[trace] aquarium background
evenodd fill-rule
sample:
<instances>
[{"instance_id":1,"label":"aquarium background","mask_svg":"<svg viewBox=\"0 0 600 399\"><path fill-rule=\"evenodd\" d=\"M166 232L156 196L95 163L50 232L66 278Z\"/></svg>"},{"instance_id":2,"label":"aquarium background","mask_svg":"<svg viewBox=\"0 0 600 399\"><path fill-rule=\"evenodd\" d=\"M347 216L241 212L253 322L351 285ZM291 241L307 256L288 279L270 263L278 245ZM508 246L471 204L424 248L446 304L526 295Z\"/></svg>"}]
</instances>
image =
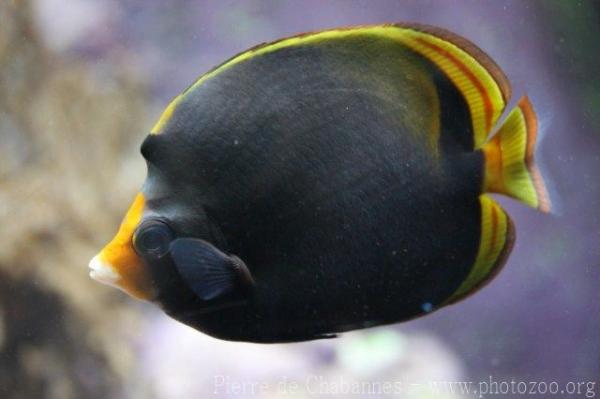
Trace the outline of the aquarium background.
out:
<instances>
[{"instance_id":1,"label":"aquarium background","mask_svg":"<svg viewBox=\"0 0 600 399\"><path fill-rule=\"evenodd\" d=\"M546 383L574 393L571 397L600 396L600 193L600 2L591 1L267 1L1 0L0 11L0 398L315 398L342 397L453 398L482 397L485 384L504 398L528 396L513 392L502 393L504 382ZM514 85L514 100L528 92L541 118L543 141L538 152L558 204L555 216L543 215L512 200L500 200L516 223L517 243L504 271L482 291L462 302L416 321L344 334L340 339L281 345L261 345L218 341L171 320L156 308L88 279L87 262L112 236L145 175L145 164L137 148L168 102L199 75L238 52L259 43L298 33L345 25L381 23L410 20L445 27L472 40L496 60Z\"/></svg>"}]
</instances>

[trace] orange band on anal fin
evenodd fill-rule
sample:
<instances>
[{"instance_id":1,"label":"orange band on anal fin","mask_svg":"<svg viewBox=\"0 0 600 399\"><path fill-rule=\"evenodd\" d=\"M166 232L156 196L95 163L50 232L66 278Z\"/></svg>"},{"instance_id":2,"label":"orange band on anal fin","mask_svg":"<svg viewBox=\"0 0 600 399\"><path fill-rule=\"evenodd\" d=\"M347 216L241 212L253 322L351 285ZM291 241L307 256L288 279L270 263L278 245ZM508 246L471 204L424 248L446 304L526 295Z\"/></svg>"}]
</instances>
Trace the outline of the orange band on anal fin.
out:
<instances>
[{"instance_id":1,"label":"orange band on anal fin","mask_svg":"<svg viewBox=\"0 0 600 399\"><path fill-rule=\"evenodd\" d=\"M466 278L458 288L443 304L450 304L458 301L476 292L493 279L493 278L501 269L511 251L514 242L515 234L511 219L498 203L493 199L485 194L479 197L480 202L481 216L481 236L476 259L469 273Z\"/></svg>"}]
</instances>

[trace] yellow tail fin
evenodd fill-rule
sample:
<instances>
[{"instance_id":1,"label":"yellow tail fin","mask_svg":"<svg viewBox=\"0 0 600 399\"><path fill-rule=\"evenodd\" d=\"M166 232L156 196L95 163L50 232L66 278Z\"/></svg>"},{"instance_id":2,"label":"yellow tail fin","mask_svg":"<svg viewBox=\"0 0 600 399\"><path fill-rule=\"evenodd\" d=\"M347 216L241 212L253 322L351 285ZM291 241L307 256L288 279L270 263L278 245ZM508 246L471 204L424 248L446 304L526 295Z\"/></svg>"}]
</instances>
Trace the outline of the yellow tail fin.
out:
<instances>
[{"instance_id":1,"label":"yellow tail fin","mask_svg":"<svg viewBox=\"0 0 600 399\"><path fill-rule=\"evenodd\" d=\"M528 98L523 97L509 115L494 137L485 144L482 149L485 157L484 192L492 192L504 194L510 196L544 212L549 212L551 208L550 200L542 177L534 162L534 156L538 126L536 115Z\"/></svg>"}]
</instances>

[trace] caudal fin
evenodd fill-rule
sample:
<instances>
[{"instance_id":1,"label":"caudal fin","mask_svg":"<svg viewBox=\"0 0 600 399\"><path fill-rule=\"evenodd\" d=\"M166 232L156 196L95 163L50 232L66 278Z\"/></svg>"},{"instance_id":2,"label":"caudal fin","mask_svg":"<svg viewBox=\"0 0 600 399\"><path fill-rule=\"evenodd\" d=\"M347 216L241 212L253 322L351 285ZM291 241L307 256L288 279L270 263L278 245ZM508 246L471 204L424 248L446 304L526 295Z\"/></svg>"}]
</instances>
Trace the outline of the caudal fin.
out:
<instances>
[{"instance_id":1,"label":"caudal fin","mask_svg":"<svg viewBox=\"0 0 600 399\"><path fill-rule=\"evenodd\" d=\"M484 192L494 192L510 196L544 212L551 212L551 203L543 179L534 161L534 156L538 127L537 117L528 98L524 96L511 112L498 131L482 148L485 157Z\"/></svg>"}]
</instances>

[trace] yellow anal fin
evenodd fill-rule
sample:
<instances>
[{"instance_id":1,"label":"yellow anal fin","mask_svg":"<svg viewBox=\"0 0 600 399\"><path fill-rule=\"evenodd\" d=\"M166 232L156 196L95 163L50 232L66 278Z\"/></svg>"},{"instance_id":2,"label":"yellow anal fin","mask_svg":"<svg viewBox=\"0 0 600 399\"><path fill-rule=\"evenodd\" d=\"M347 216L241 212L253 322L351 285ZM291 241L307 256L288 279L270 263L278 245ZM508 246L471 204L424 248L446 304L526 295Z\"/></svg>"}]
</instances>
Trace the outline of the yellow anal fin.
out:
<instances>
[{"instance_id":1,"label":"yellow anal fin","mask_svg":"<svg viewBox=\"0 0 600 399\"><path fill-rule=\"evenodd\" d=\"M444 304L450 304L458 301L474 293L480 289L493 279L505 263L512 248L515 238L514 227L510 218L498 203L487 195L483 194L479 197L481 209L481 234L479 246L475 262L469 274L459 287Z\"/></svg>"},{"instance_id":2,"label":"yellow anal fin","mask_svg":"<svg viewBox=\"0 0 600 399\"><path fill-rule=\"evenodd\" d=\"M510 196L544 212L549 212L551 208L551 203L541 175L534 161L534 156L538 127L537 118L528 97L523 97L509 115L496 134L483 148L485 159L485 167L483 191L499 193Z\"/></svg>"}]
</instances>

